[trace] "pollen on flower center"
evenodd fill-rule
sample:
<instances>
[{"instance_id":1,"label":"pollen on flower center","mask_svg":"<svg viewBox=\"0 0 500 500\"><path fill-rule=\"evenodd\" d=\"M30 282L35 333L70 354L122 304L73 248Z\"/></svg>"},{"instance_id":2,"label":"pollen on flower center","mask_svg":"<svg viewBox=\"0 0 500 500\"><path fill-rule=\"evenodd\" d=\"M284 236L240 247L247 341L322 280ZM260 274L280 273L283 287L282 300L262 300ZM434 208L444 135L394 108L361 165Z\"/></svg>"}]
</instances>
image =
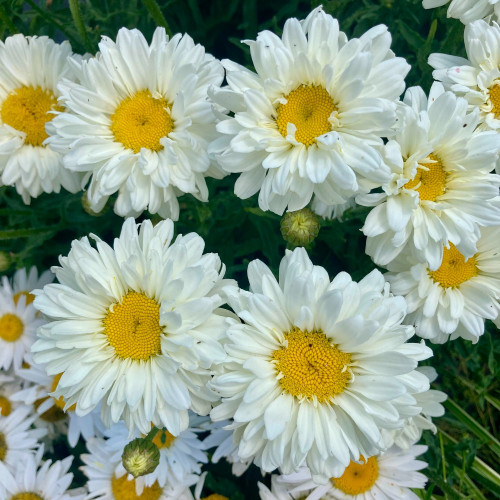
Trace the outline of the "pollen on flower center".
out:
<instances>
[{"instance_id":1,"label":"pollen on flower center","mask_svg":"<svg viewBox=\"0 0 500 500\"><path fill-rule=\"evenodd\" d=\"M428 159L435 161L433 163L419 164L415 177L403 186L407 189L415 189L418 191L420 200L436 201L436 199L444 193L446 189L446 182L447 174L443 168L441 160L433 154L430 154Z\"/></svg>"},{"instance_id":2,"label":"pollen on flower center","mask_svg":"<svg viewBox=\"0 0 500 500\"><path fill-rule=\"evenodd\" d=\"M22 492L16 494L11 497L10 496L10 500L43 500L45 499L36 493L32 492Z\"/></svg>"},{"instance_id":3,"label":"pollen on flower center","mask_svg":"<svg viewBox=\"0 0 500 500\"><path fill-rule=\"evenodd\" d=\"M7 416L11 413L12 407L11 403L8 398L4 396L0 396L0 415L3 416Z\"/></svg>"},{"instance_id":4,"label":"pollen on flower center","mask_svg":"<svg viewBox=\"0 0 500 500\"><path fill-rule=\"evenodd\" d=\"M218 494L214 493L216 494L212 494L206 497L201 498L200 500L229 500L228 497Z\"/></svg>"},{"instance_id":5,"label":"pollen on flower center","mask_svg":"<svg viewBox=\"0 0 500 500\"><path fill-rule=\"evenodd\" d=\"M54 376L53 381L51 387L51 392L55 391L63 374L64 373L61 373ZM54 401L54 404L60 409L64 411L65 403L65 402L62 396L57 399L53 397ZM74 411L76 408L76 404L74 404L70 407L65 411Z\"/></svg>"},{"instance_id":6,"label":"pollen on flower center","mask_svg":"<svg viewBox=\"0 0 500 500\"><path fill-rule=\"evenodd\" d=\"M370 457L366 461L362 455L359 460L365 463L359 464L355 462L351 461L341 477L337 478L331 478L331 481L334 486L348 495L356 495L370 490L378 478L379 470L376 457Z\"/></svg>"},{"instance_id":7,"label":"pollen on flower center","mask_svg":"<svg viewBox=\"0 0 500 500\"><path fill-rule=\"evenodd\" d=\"M309 146L316 142L316 138L332 130L332 126L329 120L330 115L336 110L335 104L326 89L321 86L312 86L301 85L286 96L287 104L278 104L276 122L280 133L283 137L287 138L287 126L289 122L296 126L295 140Z\"/></svg>"},{"instance_id":8,"label":"pollen on flower center","mask_svg":"<svg viewBox=\"0 0 500 500\"><path fill-rule=\"evenodd\" d=\"M27 291L21 291L14 294L13 299L15 304L17 305L21 296L25 296L26 300L25 304L28 305L34 302L35 296L31 293Z\"/></svg>"},{"instance_id":9,"label":"pollen on flower center","mask_svg":"<svg viewBox=\"0 0 500 500\"><path fill-rule=\"evenodd\" d=\"M20 318L14 314L8 313L0 317L0 338L8 342L15 342L20 338L23 333L24 329L24 325Z\"/></svg>"},{"instance_id":10,"label":"pollen on flower center","mask_svg":"<svg viewBox=\"0 0 500 500\"><path fill-rule=\"evenodd\" d=\"M60 421L66 419L66 413L60 408L56 405L54 405L44 412L45 413L40 414L40 418L45 421L51 423ZM33 403L36 410L39 406L47 400L49 399L49 396L42 398L38 399Z\"/></svg>"},{"instance_id":11,"label":"pollen on flower center","mask_svg":"<svg viewBox=\"0 0 500 500\"><path fill-rule=\"evenodd\" d=\"M174 436L169 432L165 429L158 431L152 441L158 448L159 449L165 448L169 448L174 441L175 441L176 437Z\"/></svg>"},{"instance_id":12,"label":"pollen on flower center","mask_svg":"<svg viewBox=\"0 0 500 500\"><path fill-rule=\"evenodd\" d=\"M466 262L465 258L451 242L450 244L450 248L444 248L441 266L435 271L428 271L432 279L443 287L447 288L452 287L456 287L473 277L478 275L479 271L476 262L475 256L471 257Z\"/></svg>"},{"instance_id":13,"label":"pollen on flower center","mask_svg":"<svg viewBox=\"0 0 500 500\"><path fill-rule=\"evenodd\" d=\"M152 299L141 293L135 292L129 292L120 303L113 304L109 309L103 321L105 333L111 346L115 349L117 355L121 358L130 358L136 360L147 360L161 352L161 335L163 331L159 323L159 314L160 306Z\"/></svg>"},{"instance_id":14,"label":"pollen on flower center","mask_svg":"<svg viewBox=\"0 0 500 500\"><path fill-rule=\"evenodd\" d=\"M173 131L174 123L170 115L170 108L167 101L163 98L154 98L149 90L142 90L120 102L111 118L111 129L116 141L122 143L126 148L138 153L143 148L158 152L164 148L159 139L167 136Z\"/></svg>"},{"instance_id":15,"label":"pollen on flower center","mask_svg":"<svg viewBox=\"0 0 500 500\"><path fill-rule=\"evenodd\" d=\"M51 91L42 89L41 87L23 86L12 91L4 101L1 107L1 118L3 123L13 128L26 134L25 143L34 146L42 146L43 141L49 136L45 130L45 124L53 119L55 115L49 111L63 111L62 107L57 105L57 99Z\"/></svg>"},{"instance_id":16,"label":"pollen on flower center","mask_svg":"<svg viewBox=\"0 0 500 500\"><path fill-rule=\"evenodd\" d=\"M7 447L7 443L4 435L1 431L0 433L0 461L4 461L5 458L7 454L8 449Z\"/></svg>"},{"instance_id":17,"label":"pollen on flower center","mask_svg":"<svg viewBox=\"0 0 500 500\"><path fill-rule=\"evenodd\" d=\"M272 359L276 361L276 369L278 373L278 379L282 389L294 396L311 398L316 397L319 402L327 401L343 391L350 379L350 372L348 368L351 361L350 354L341 351L329 341L325 334L320 331L303 331L295 327L289 332L285 334L286 345L273 352Z\"/></svg>"},{"instance_id":18,"label":"pollen on flower center","mask_svg":"<svg viewBox=\"0 0 500 500\"><path fill-rule=\"evenodd\" d=\"M490 88L489 93L490 99L493 107L492 108L491 112L494 113L496 119L500 118L500 86L499 84L495 84Z\"/></svg>"},{"instance_id":19,"label":"pollen on flower center","mask_svg":"<svg viewBox=\"0 0 500 500\"><path fill-rule=\"evenodd\" d=\"M123 500L158 500L161 496L163 490L159 485L157 481L151 486L145 486L141 495L136 495L135 484L135 479L127 480L127 474L125 474L119 478L113 476L111 482L111 487L113 498Z\"/></svg>"}]
</instances>

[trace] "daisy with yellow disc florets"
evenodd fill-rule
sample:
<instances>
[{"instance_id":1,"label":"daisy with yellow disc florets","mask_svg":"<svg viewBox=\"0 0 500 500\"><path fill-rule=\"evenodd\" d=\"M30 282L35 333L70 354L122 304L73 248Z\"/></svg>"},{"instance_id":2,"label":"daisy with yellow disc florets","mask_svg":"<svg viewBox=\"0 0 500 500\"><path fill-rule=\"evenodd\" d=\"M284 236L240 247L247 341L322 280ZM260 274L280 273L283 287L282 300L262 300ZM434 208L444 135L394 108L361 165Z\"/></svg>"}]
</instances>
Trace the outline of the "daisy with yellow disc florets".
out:
<instances>
[{"instance_id":1,"label":"daisy with yellow disc florets","mask_svg":"<svg viewBox=\"0 0 500 500\"><path fill-rule=\"evenodd\" d=\"M228 328L226 349L229 356L223 365L224 373L214 375L212 386L222 397L222 403L211 411L213 421L233 417L234 438L241 460L253 459L267 473L279 467L285 473L296 472L305 461L317 481L326 481L333 476L340 476L352 460L374 455L385 449L381 430L403 428L405 415L420 413L412 394L429 390L429 379L415 370L418 360L430 357L433 353L425 345L405 343L414 333L413 327L401 325L407 310L404 298L391 295L388 285L378 271L374 271L358 283L352 281L348 273L340 273L331 282L325 269L313 265L304 249L289 250L280 264L279 282L261 261L251 261L248 270L251 292L241 291L229 299L230 305L245 323L235 323ZM407 395L405 402L396 399Z\"/></svg>"},{"instance_id":2,"label":"daisy with yellow disc florets","mask_svg":"<svg viewBox=\"0 0 500 500\"><path fill-rule=\"evenodd\" d=\"M46 37L27 37L17 34L0 43L0 185L14 186L27 205L31 199L43 193L60 192L61 186L74 193L79 190L80 176L63 168L62 155L47 146L48 133L46 127L56 114L64 109L58 102L59 92L57 85L62 78L73 80L74 76L69 60L71 56L71 47L68 41L58 44Z\"/></svg>"},{"instance_id":3,"label":"daisy with yellow disc florets","mask_svg":"<svg viewBox=\"0 0 500 500\"><path fill-rule=\"evenodd\" d=\"M498 317L500 309L500 253L498 246L500 239L500 227L483 228L481 237L477 244L477 252L468 259L452 244L444 248L443 258L439 268L433 271L426 262L397 262L393 268L394 272L385 275L395 292L405 296L409 313L405 321L416 326L416 334L437 343L443 343L450 339L462 337L475 343L484 332L485 319L493 320Z\"/></svg>"},{"instance_id":4,"label":"daisy with yellow disc florets","mask_svg":"<svg viewBox=\"0 0 500 500\"><path fill-rule=\"evenodd\" d=\"M111 194L118 193L114 211L121 216L137 215L146 210L174 219L178 219L179 209L177 197L186 192L205 202L208 196L205 176L222 177L222 172L212 164L207 152L207 144L215 138L216 117L207 93L208 86L220 86L223 78L223 69L219 62L208 54L187 35L177 34L170 40L163 28L157 28L150 45L139 31L121 28L115 42L104 36L99 45L100 51L96 57L82 62L78 73L80 84L65 82L61 85L62 103L67 110L50 123L53 134L49 144L56 150L67 153L64 159L65 167L72 172L82 172L90 183L87 194L91 209L96 213L102 209Z\"/></svg>"},{"instance_id":5,"label":"daisy with yellow disc florets","mask_svg":"<svg viewBox=\"0 0 500 500\"><path fill-rule=\"evenodd\" d=\"M345 204L350 196L387 180L390 173L374 146L382 143L381 137L389 135L395 122L395 102L404 89L404 78L411 67L401 58L396 58L390 49L391 37L384 25L375 26L358 39L350 40L340 31L338 21L318 7L303 21L289 19L285 24L281 38L268 31L261 32L255 41L244 41L249 45L256 74L229 60L223 61L229 86L215 93L216 101L233 112L234 116L220 122L216 129L223 134L211 147L224 171L242 173L235 184L235 194L241 198L247 198L259 191L259 207L279 214L304 208L315 195L325 205Z\"/></svg>"},{"instance_id":6,"label":"daisy with yellow disc florets","mask_svg":"<svg viewBox=\"0 0 500 500\"><path fill-rule=\"evenodd\" d=\"M414 87L408 90L400 110L399 128L395 138L385 145L384 157L392 172L391 180L382 186L383 193L361 194L355 199L358 203L375 207L368 215L362 230L367 237L366 251L378 265L386 266L398 256L412 253L425 259L432 270L436 270L443 259L443 247L452 242L466 257L472 257L476 251L476 243L480 235L480 226L496 225L500 219L500 199L498 195L500 176L488 173L494 168L500 145L500 135L490 131L473 133L479 121L478 112L467 113L467 102L444 90L439 82L432 86L428 99L420 87Z\"/></svg>"},{"instance_id":7,"label":"daisy with yellow disc florets","mask_svg":"<svg viewBox=\"0 0 500 500\"><path fill-rule=\"evenodd\" d=\"M74 242L68 256L60 258L61 267L52 268L60 283L46 285L43 290L35 290L35 305L50 321L38 331L38 340L33 347L35 362L47 364L47 375L62 375L52 394L57 399L63 396L66 410L76 404L75 413L82 416L90 412L102 401L101 416L106 426L124 419L131 433L137 426L142 433L149 433L152 423L160 428L164 427L175 436L188 427L188 408L199 414L207 414L218 396L205 386L211 377L211 366L224 360L225 353L220 341L225 333L225 318L228 313L219 307L225 302L225 293L235 288L234 281L223 279L225 269L216 253L203 254L204 240L196 234L180 235L173 242L173 223L169 219L153 226L149 220L137 225L131 217L125 221L119 238L115 239L113 248L94 235L95 249L86 237Z\"/></svg>"}]
</instances>

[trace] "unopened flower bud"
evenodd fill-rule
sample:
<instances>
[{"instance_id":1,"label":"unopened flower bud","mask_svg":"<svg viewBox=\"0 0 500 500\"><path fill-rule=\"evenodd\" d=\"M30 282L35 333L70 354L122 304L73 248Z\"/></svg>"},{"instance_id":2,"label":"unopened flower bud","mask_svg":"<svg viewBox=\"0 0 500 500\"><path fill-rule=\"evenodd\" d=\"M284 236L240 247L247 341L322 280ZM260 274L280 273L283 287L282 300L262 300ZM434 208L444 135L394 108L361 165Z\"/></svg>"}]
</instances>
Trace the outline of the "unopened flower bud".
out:
<instances>
[{"instance_id":1,"label":"unopened flower bud","mask_svg":"<svg viewBox=\"0 0 500 500\"><path fill-rule=\"evenodd\" d=\"M5 252L1 251L3 252L0 252L0 272L4 272L4 271L8 270L12 262L12 260L9 254Z\"/></svg>"},{"instance_id":2,"label":"unopened flower bud","mask_svg":"<svg viewBox=\"0 0 500 500\"><path fill-rule=\"evenodd\" d=\"M282 217L280 225L282 235L285 241L292 246L297 247L299 246L306 247L312 243L319 233L320 225L318 216L308 208L304 208L293 212L288 212Z\"/></svg>"},{"instance_id":3,"label":"unopened flower bud","mask_svg":"<svg viewBox=\"0 0 500 500\"><path fill-rule=\"evenodd\" d=\"M82 196L81 199L82 206L85 212L92 216L96 217L100 217L101 216L107 212L109 208L110 207L106 204L101 211L97 212L95 212L92 208L87 195L87 191L84 191Z\"/></svg>"},{"instance_id":4,"label":"unopened flower bud","mask_svg":"<svg viewBox=\"0 0 500 500\"><path fill-rule=\"evenodd\" d=\"M153 472L159 464L160 454L158 447L148 439L144 438L136 438L125 446L122 456L122 463L125 469L136 478Z\"/></svg>"}]
</instances>

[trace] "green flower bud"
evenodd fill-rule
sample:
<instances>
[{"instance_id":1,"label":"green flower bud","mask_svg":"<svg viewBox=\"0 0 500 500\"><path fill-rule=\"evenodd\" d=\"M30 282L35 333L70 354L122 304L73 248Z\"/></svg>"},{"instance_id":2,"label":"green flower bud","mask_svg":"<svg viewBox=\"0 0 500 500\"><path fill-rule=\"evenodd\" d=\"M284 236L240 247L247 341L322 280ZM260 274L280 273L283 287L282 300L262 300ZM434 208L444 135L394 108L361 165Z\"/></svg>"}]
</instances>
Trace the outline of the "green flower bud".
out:
<instances>
[{"instance_id":1,"label":"green flower bud","mask_svg":"<svg viewBox=\"0 0 500 500\"><path fill-rule=\"evenodd\" d=\"M308 208L304 208L300 210L292 212L288 212L282 217L280 225L282 235L285 241L294 247L302 246L303 247L310 245L317 236L320 228L320 224L318 216Z\"/></svg>"},{"instance_id":2,"label":"green flower bud","mask_svg":"<svg viewBox=\"0 0 500 500\"><path fill-rule=\"evenodd\" d=\"M136 438L125 446L122 456L122 463L125 469L136 478L153 472L159 464L160 454L158 447L148 438Z\"/></svg>"},{"instance_id":3,"label":"green flower bud","mask_svg":"<svg viewBox=\"0 0 500 500\"><path fill-rule=\"evenodd\" d=\"M1 251L0 254L0 272L4 272L4 271L8 270L12 262L12 259L10 255L6 252Z\"/></svg>"}]
</instances>

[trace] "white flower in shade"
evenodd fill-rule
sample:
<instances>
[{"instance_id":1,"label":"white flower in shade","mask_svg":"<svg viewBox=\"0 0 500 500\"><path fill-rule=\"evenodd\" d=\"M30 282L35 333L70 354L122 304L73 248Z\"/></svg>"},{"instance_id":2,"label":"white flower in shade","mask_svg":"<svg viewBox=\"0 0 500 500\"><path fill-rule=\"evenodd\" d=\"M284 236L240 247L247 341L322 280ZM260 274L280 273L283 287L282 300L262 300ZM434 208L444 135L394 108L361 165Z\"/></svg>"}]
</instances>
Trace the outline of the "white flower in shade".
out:
<instances>
[{"instance_id":1,"label":"white flower in shade","mask_svg":"<svg viewBox=\"0 0 500 500\"><path fill-rule=\"evenodd\" d=\"M242 475L248 468L251 464L251 460L242 461L238 454L238 448L233 439L233 435L234 431L223 428L232 423L228 420L218 422L207 422L207 425L201 425L206 430L210 430L210 434L203 440L203 448L208 450L212 448L216 448L211 455L210 459L211 463L218 463L221 458L223 458L232 465L232 474L238 477Z\"/></svg>"},{"instance_id":2,"label":"white flower in shade","mask_svg":"<svg viewBox=\"0 0 500 500\"><path fill-rule=\"evenodd\" d=\"M7 417L0 416L0 463L12 471L19 462L25 461L28 456L32 455L39 445L38 440L46 434L46 429L32 429L30 428L35 418L28 406L20 406L12 411Z\"/></svg>"},{"instance_id":3,"label":"white flower in shade","mask_svg":"<svg viewBox=\"0 0 500 500\"><path fill-rule=\"evenodd\" d=\"M452 0L447 12L447 17L459 19L463 24L467 24L479 19L482 19L493 14L497 19L500 15L500 4L499 0ZM427 9L438 7L444 5L451 0L423 0L422 3L423 7Z\"/></svg>"},{"instance_id":4,"label":"white flower in shade","mask_svg":"<svg viewBox=\"0 0 500 500\"><path fill-rule=\"evenodd\" d=\"M311 209L318 215L327 219L336 219L342 222L342 219L344 212L356 206L355 197L349 198L345 203L336 205L327 205L320 201L317 197L312 201Z\"/></svg>"},{"instance_id":5,"label":"white flower in shade","mask_svg":"<svg viewBox=\"0 0 500 500\"><path fill-rule=\"evenodd\" d=\"M208 191L204 176L222 177L222 172L210 162L206 147L216 136L214 106L207 97L207 88L212 85L219 86L223 79L223 69L219 62L208 54L187 35L175 35L170 41L163 28L157 28L150 46L140 31L121 28L115 42L104 36L99 45L100 51L96 57L82 62L78 71L80 84L65 83L60 87L66 112L58 115L51 123L51 146L58 151L69 152L64 159L65 167L71 171L84 173L86 180L91 178L87 194L91 209L99 213L111 194L119 192L114 211L121 216L137 215L147 209L164 217L178 218L179 210L177 196L188 192L204 202L208 200Z\"/></svg>"},{"instance_id":6,"label":"white flower in shade","mask_svg":"<svg viewBox=\"0 0 500 500\"><path fill-rule=\"evenodd\" d=\"M404 424L403 417L407 411L419 413L412 395L429 389L428 378L416 371L417 360L432 356L431 350L423 345L405 343L415 333L413 328L401 324L407 311L404 299L390 295L389 286L378 271L374 271L358 283L352 281L348 273L340 273L331 282L325 269L312 264L304 248L297 248L292 252L288 251L280 264L279 282L261 261L251 261L248 270L251 292L240 292L229 299L230 305L245 323L232 325L228 328L226 349L229 355L223 366L225 373L215 375L211 386L222 396L222 403L211 411L211 418L216 421L233 417L234 437L241 460L251 459L267 473L278 467L285 473L295 472L305 462L311 469L316 480L324 482L334 475L340 475L351 460L376 454L385 448L380 430L402 428ZM405 404L393 403L403 395L407 395Z\"/></svg>"},{"instance_id":7,"label":"white flower in shade","mask_svg":"<svg viewBox=\"0 0 500 500\"><path fill-rule=\"evenodd\" d=\"M86 464L80 468L88 478L87 486L89 491L88 499L111 500L192 500L192 495L188 488L182 485L177 485L172 488L167 486L163 487L159 486L158 482L154 482L151 486L145 486L142 481L141 494L137 493L137 483L141 478L135 479L125 473L120 476L116 475L115 471L121 461L121 456L117 460L114 452L107 449L105 440L97 438L92 438L87 443L89 454L81 454L81 460Z\"/></svg>"},{"instance_id":8,"label":"white flower in shade","mask_svg":"<svg viewBox=\"0 0 500 500\"><path fill-rule=\"evenodd\" d=\"M69 489L74 475L68 472L73 460L72 456L53 462L49 460L42 463L43 445L36 454L32 454L17 462L11 472L2 466L0 461L0 498L10 500L84 500L85 493Z\"/></svg>"},{"instance_id":9,"label":"white flower in shade","mask_svg":"<svg viewBox=\"0 0 500 500\"><path fill-rule=\"evenodd\" d=\"M388 179L389 172L374 146L382 143L381 137L390 135L395 121L395 102L404 89L404 78L411 67L401 58L396 58L390 49L391 37L385 26L379 25L369 30L358 39L349 40L339 29L338 21L325 13L318 7L305 20L289 19L285 24L281 38L268 31L261 32L255 41L245 41L249 46L257 74L229 60L223 60L229 87L214 91L214 99L235 114L217 124L217 130L223 134L211 147L224 171L242 173L235 185L235 194L241 198L247 198L259 191L259 207L281 214L286 210L295 211L307 205L314 196L327 205L343 204L354 194L380 184Z\"/></svg>"},{"instance_id":10,"label":"white flower in shade","mask_svg":"<svg viewBox=\"0 0 500 500\"><path fill-rule=\"evenodd\" d=\"M484 319L496 319L500 309L500 252L497 245L500 240L500 226L492 228L484 228L480 239L477 244L477 253L467 260L452 243L449 248L444 248L443 260L437 270L431 271L427 262L410 263L406 265L399 263L394 271L385 275L395 293L404 295L408 306L408 315L405 322L415 325L417 334L436 343L443 343L450 339L462 337L475 343L484 332Z\"/></svg>"},{"instance_id":11,"label":"white flower in shade","mask_svg":"<svg viewBox=\"0 0 500 500\"><path fill-rule=\"evenodd\" d=\"M12 411L14 409L21 404L13 399L12 398L13 394L17 393L21 388L21 384L20 380L16 377L12 376L0 371L0 416L8 416Z\"/></svg>"},{"instance_id":12,"label":"white flower in shade","mask_svg":"<svg viewBox=\"0 0 500 500\"><path fill-rule=\"evenodd\" d=\"M30 293L35 289L40 288L53 281L54 277L53 273L49 270L44 271L39 277L37 267L33 266L28 270L24 268L16 271L11 279L6 276L2 276L1 281L1 286L0 290L13 296L15 303L17 303L21 295L26 295L26 304L31 304L34 300L35 296Z\"/></svg>"},{"instance_id":13,"label":"white flower in shade","mask_svg":"<svg viewBox=\"0 0 500 500\"><path fill-rule=\"evenodd\" d=\"M137 225L131 217L123 225L120 237L115 239L113 248L94 235L95 249L86 237L73 243L68 256L60 258L61 267L53 267L60 284L50 284L35 292L35 305L51 321L38 331L38 340L32 348L36 363L47 363L47 375L62 375L52 395L56 398L63 396L67 409L76 403L75 414L82 416L90 412L102 401L101 416L107 427L119 420L125 420L131 434L136 426L144 433L149 432L152 423L159 428L164 427L175 436L188 427L188 408L199 414L207 414L218 396L206 386L211 376L211 365L225 359L225 351L219 340L225 335L225 319L229 312L219 307L225 303L224 294L235 288L234 280L223 280L225 269L216 253L203 254L204 240L196 234L179 235L173 243L173 224L170 219L153 226L149 220Z\"/></svg>"},{"instance_id":14,"label":"white flower in shade","mask_svg":"<svg viewBox=\"0 0 500 500\"><path fill-rule=\"evenodd\" d=\"M57 399L51 396L61 378L61 374L50 376L46 374L45 366L35 362L30 355L27 359L29 367L20 369L16 373L18 379L26 381L27 386L12 396L13 400L23 402L28 405L33 405L38 417L33 424L37 427L46 428L48 432L46 439L50 446L52 441L62 435L66 436L70 446L75 447L81 435L86 441L92 437L102 436L105 428L100 418L100 408L98 407L91 412L83 416L76 415L74 411L74 405L64 411L65 403L61 396Z\"/></svg>"},{"instance_id":15,"label":"white flower in shade","mask_svg":"<svg viewBox=\"0 0 500 500\"><path fill-rule=\"evenodd\" d=\"M45 125L54 118L55 113L63 110L57 100L60 94L56 86L61 78L74 79L69 60L72 51L68 41L58 44L46 37L27 37L17 34L0 43L0 185L14 186L27 205L32 197L36 197L43 193L59 192L61 186L72 192L79 191L79 175L63 169L62 155L47 146L48 135Z\"/></svg>"},{"instance_id":16,"label":"white flower in shade","mask_svg":"<svg viewBox=\"0 0 500 500\"><path fill-rule=\"evenodd\" d=\"M479 125L479 130L493 130L500 133L500 28L497 22L492 22L490 26L486 21L478 20L465 27L464 39L465 47L468 59L460 57L437 53L431 54L429 58L429 64L434 68L433 75L434 79L441 81L446 88L463 97L468 101L470 110L478 109L480 118ZM500 161L496 168L500 174ZM500 2L496 4L496 8L500 10Z\"/></svg>"},{"instance_id":17,"label":"white flower in shade","mask_svg":"<svg viewBox=\"0 0 500 500\"><path fill-rule=\"evenodd\" d=\"M396 137L385 145L385 158L392 171L391 181L382 186L384 192L357 196L356 201L361 204L375 207L368 215L362 230L367 237L366 251L378 265L386 266L400 254L412 252L428 261L432 270L438 269L443 257L443 247L451 241L467 258L475 254L481 226L496 225L500 219L500 199L498 195L500 176L488 173L494 168L500 145L500 135L493 132L473 133L479 120L476 112L467 114L467 104L465 100L445 91L439 82L432 86L428 100L420 86L408 89L404 100L407 105L400 108L399 128Z\"/></svg>"},{"instance_id":18,"label":"white flower in shade","mask_svg":"<svg viewBox=\"0 0 500 500\"><path fill-rule=\"evenodd\" d=\"M427 446L416 445L407 450L401 450L394 446L384 453L365 459L361 457L356 461L352 461L341 476L336 478L332 477L326 485L317 485L313 480L310 472L307 467L303 467L295 474L272 477L272 490L259 483L260 495L261 500L290 500L294 499L317 500L376 500L380 499L395 500L416 500L420 498L408 488L423 489L427 481L427 477L418 471L427 467L427 463L415 458L427 451Z\"/></svg>"},{"instance_id":19,"label":"white flower in shade","mask_svg":"<svg viewBox=\"0 0 500 500\"><path fill-rule=\"evenodd\" d=\"M6 370L10 368L18 369L21 365L36 338L36 329L45 322L37 316L37 311L32 304L26 304L30 300L28 295L21 294L18 296L13 295L10 290L4 288L0 288L0 368Z\"/></svg>"},{"instance_id":20,"label":"white flower in shade","mask_svg":"<svg viewBox=\"0 0 500 500\"><path fill-rule=\"evenodd\" d=\"M208 462L207 454L202 449L202 444L197 435L202 431L200 424L208 418L190 414L190 426L176 437L164 429L158 431L153 439L153 443L158 447L160 454L160 460L158 465L152 473L137 477L135 481L137 494L140 495L144 486L149 487L156 483L161 487L166 486L170 489L178 489L179 485L184 488L195 484L201 471L201 464ZM126 426L122 423L117 423L104 433L108 439L102 444L106 449L114 453L110 461L117 463L115 470L116 476L120 477L127 473L122 464L122 454L125 447L131 440ZM128 479L134 477L130 474Z\"/></svg>"}]
</instances>

